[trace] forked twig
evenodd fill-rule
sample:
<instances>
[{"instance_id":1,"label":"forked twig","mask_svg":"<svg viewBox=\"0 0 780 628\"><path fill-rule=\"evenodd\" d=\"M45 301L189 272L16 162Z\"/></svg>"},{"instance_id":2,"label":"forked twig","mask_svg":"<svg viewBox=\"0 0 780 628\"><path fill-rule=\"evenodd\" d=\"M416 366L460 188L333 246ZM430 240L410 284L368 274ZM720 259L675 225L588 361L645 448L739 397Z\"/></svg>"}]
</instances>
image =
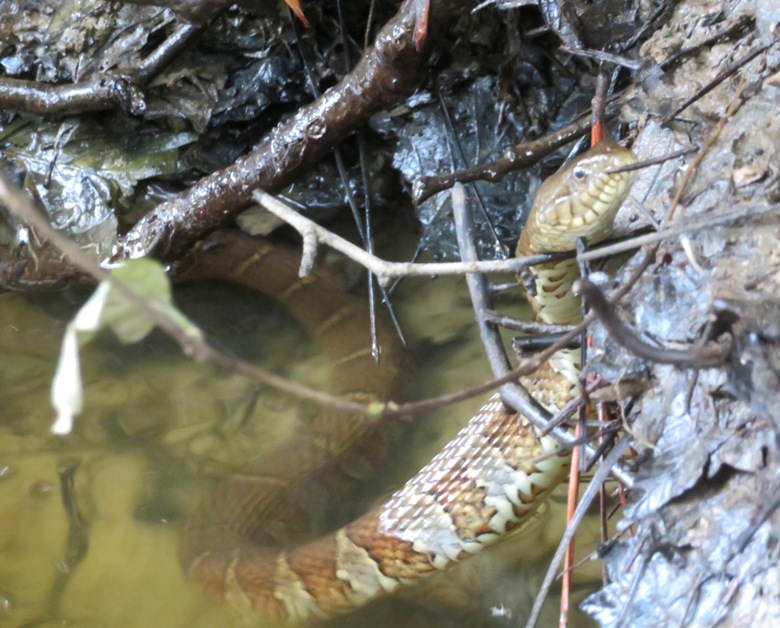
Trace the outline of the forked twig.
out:
<instances>
[{"instance_id":1,"label":"forked twig","mask_svg":"<svg viewBox=\"0 0 780 628\"><path fill-rule=\"evenodd\" d=\"M542 254L495 261L436 263L391 262L380 259L300 214L271 195L261 191L255 191L254 199L275 215L289 224L301 234L304 244L300 274L304 276L309 273L316 258L316 243L323 243L340 252L367 269L376 275L380 285L387 286L395 277L445 275L461 275L469 273L491 273L500 272L515 273L529 265L570 258L573 254Z\"/></svg>"}]
</instances>

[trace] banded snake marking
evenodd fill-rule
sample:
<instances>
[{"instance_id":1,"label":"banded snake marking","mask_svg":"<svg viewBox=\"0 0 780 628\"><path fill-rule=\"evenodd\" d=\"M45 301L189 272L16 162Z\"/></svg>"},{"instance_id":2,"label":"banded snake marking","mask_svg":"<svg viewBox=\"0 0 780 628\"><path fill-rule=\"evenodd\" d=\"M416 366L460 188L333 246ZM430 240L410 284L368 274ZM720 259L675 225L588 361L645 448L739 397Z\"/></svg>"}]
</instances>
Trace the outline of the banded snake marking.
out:
<instances>
[{"instance_id":1,"label":"banded snake marking","mask_svg":"<svg viewBox=\"0 0 780 628\"><path fill-rule=\"evenodd\" d=\"M337 531L289 548L280 548L274 526L281 520L294 527L303 516L301 504L315 491L338 489L356 462L370 457L375 436L373 420L323 411L298 442L284 446L224 481L192 514L181 532L179 554L185 573L232 604L264 618L297 622L339 615L466 558L517 528L565 476L568 456L551 437L541 437L523 416L510 412L495 394L445 448L388 500ZM363 401L392 399L399 393L405 354L389 325L380 325L381 363L374 362L366 335L357 333L366 317L364 306L319 271L299 280L297 254L237 232L220 231L192 255L192 278L218 278L242 284L271 296L284 305L333 360L332 388L338 395ZM593 244L609 237L617 211L629 192L633 173L606 172L636 161L630 151L611 142L602 142L549 177L540 188L517 246L518 255L573 250L578 236ZM540 265L530 271L536 294L527 296L542 322L570 324L580 320L580 302L570 290L578 274L576 259ZM575 396L580 358L578 349L558 351L545 366L523 382L553 412Z\"/></svg>"}]
</instances>

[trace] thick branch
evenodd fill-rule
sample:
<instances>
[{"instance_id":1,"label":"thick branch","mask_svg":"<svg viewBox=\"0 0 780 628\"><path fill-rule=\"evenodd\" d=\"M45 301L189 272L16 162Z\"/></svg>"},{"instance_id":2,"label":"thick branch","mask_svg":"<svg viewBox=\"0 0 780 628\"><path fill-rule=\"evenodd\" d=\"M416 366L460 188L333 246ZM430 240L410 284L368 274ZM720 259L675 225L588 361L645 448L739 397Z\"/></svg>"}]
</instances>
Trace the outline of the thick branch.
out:
<instances>
[{"instance_id":1,"label":"thick branch","mask_svg":"<svg viewBox=\"0 0 780 628\"><path fill-rule=\"evenodd\" d=\"M160 206L136 225L119 244L117 258L127 258L153 254L159 257L174 258L208 232L225 223L250 202L252 189L274 190L293 180L302 168L320 158L378 111L389 107L411 94L425 76L427 55L416 52L414 37L416 14L414 0L406 0L395 17L387 23L353 71L316 101L277 126L257 148L228 167L201 180L182 196ZM467 3L463 0L439 0L431 2L428 29L431 37L447 32L447 26Z\"/></svg>"},{"instance_id":2,"label":"thick branch","mask_svg":"<svg viewBox=\"0 0 780 628\"><path fill-rule=\"evenodd\" d=\"M199 27L189 24L182 24L152 53L133 67L122 71L114 71L104 75L96 75L89 79L78 83L54 85L36 81L0 78L0 108L22 111L39 115L66 115L112 109L118 106L134 115L142 114L146 106L142 89L172 61L198 31Z\"/></svg>"}]
</instances>

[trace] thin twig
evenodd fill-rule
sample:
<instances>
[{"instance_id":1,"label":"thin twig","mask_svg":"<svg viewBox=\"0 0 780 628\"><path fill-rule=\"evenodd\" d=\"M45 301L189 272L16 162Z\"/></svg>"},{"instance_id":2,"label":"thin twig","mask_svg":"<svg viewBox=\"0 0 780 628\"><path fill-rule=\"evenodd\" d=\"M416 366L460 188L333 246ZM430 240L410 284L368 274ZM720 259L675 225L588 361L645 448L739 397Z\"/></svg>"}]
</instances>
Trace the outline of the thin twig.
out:
<instances>
[{"instance_id":1,"label":"thin twig","mask_svg":"<svg viewBox=\"0 0 780 628\"><path fill-rule=\"evenodd\" d=\"M656 244L665 239L696 232L721 226L727 226L744 219L757 217L777 213L780 209L780 204L748 207L720 214L707 214L701 215L684 223L678 223L657 232L643 235L628 239L612 244L595 247L578 256L578 260L590 261L637 249L646 245Z\"/></svg>"},{"instance_id":2,"label":"thin twig","mask_svg":"<svg viewBox=\"0 0 780 628\"><path fill-rule=\"evenodd\" d=\"M591 308L595 312L610 335L617 343L629 351L642 358L659 363L673 365L686 368L711 368L723 365L732 348L730 344L726 345L714 343L682 350L655 347L644 342L620 320L615 310L607 301L600 289L585 278L579 280L579 289L587 300Z\"/></svg>"},{"instance_id":3,"label":"thin twig","mask_svg":"<svg viewBox=\"0 0 780 628\"><path fill-rule=\"evenodd\" d=\"M372 272L376 275L380 285L388 285L394 277L411 276L458 275L469 273L519 272L524 266L570 258L574 255L570 253L542 254L495 261L432 263L389 262L372 255L300 214L271 195L261 191L255 191L254 199L275 215L294 227L305 239L304 243L316 241L325 244L347 256ZM313 259L314 252L304 250L305 260ZM302 275L306 274L306 268L302 268Z\"/></svg>"},{"instance_id":4,"label":"thin twig","mask_svg":"<svg viewBox=\"0 0 780 628\"><path fill-rule=\"evenodd\" d=\"M512 347L518 355L522 355L530 351L536 351L547 347L554 343L558 342L569 330L554 333L549 333L536 336L527 336L514 338L512 341ZM574 340L565 347L569 349L578 348L581 346L581 340Z\"/></svg>"},{"instance_id":5,"label":"thin twig","mask_svg":"<svg viewBox=\"0 0 780 628\"><path fill-rule=\"evenodd\" d=\"M629 69L635 71L642 67L642 62L629 59L625 57L599 50L583 49L574 49L564 46L559 46L560 51L577 56L593 59L602 63L608 63Z\"/></svg>"},{"instance_id":6,"label":"thin twig","mask_svg":"<svg viewBox=\"0 0 780 628\"><path fill-rule=\"evenodd\" d=\"M540 139L524 142L509 149L504 156L490 163L477 165L461 171L434 176L422 177L414 183L412 193L414 202L418 205L437 193L449 189L457 182L464 184L478 180L493 182L500 181L506 174L535 163L548 154L587 133L591 126L591 117L588 115L573 123Z\"/></svg>"},{"instance_id":7,"label":"thin twig","mask_svg":"<svg viewBox=\"0 0 780 628\"><path fill-rule=\"evenodd\" d=\"M503 315L493 310L488 308L485 313L486 320L492 324L502 328L534 334L549 336L565 333L571 330L571 325L563 325L553 324L536 321L525 321L509 316ZM526 340L526 338L522 338L518 340ZM516 283L512 285L516 288Z\"/></svg>"},{"instance_id":8,"label":"thin twig","mask_svg":"<svg viewBox=\"0 0 780 628\"><path fill-rule=\"evenodd\" d=\"M604 170L604 174L616 174L626 172L634 171L661 164L671 160L698 151L697 147L693 146L688 148L684 148L665 155L660 156L656 158L633 163L618 167Z\"/></svg>"},{"instance_id":9,"label":"thin twig","mask_svg":"<svg viewBox=\"0 0 780 628\"><path fill-rule=\"evenodd\" d=\"M493 327L488 323L486 311L490 304L485 276L481 274L469 273L466 278L480 336L492 370L495 376L499 377L508 372L511 368L505 349ZM465 262L472 263L478 261L474 238L474 222L466 201L465 191L461 183L456 183L451 192L453 210L453 214L461 259Z\"/></svg>"},{"instance_id":10,"label":"thin twig","mask_svg":"<svg viewBox=\"0 0 780 628\"><path fill-rule=\"evenodd\" d=\"M774 45L774 43L770 43L759 47L746 54L746 55L723 70L713 79L701 88L693 95L682 103L676 108L661 119L660 124L664 126L673 120L689 106L703 97L711 91L726 79L735 73L748 63Z\"/></svg>"},{"instance_id":11,"label":"thin twig","mask_svg":"<svg viewBox=\"0 0 780 628\"><path fill-rule=\"evenodd\" d=\"M394 278L411 276L463 275L469 273L517 273L527 266L570 258L574 253L557 253L518 257L505 260L464 262L430 263L390 262L369 254L360 248L311 221L269 194L259 191L254 194L256 200L272 213L291 225L306 239L310 246L315 246L315 242L322 243L342 253L374 273L382 285L388 285ZM780 210L780 204L749 208L726 213L718 216L706 216L670 227L662 231L633 238L613 244L596 247L578 256L578 260L589 261L631 250L685 233L691 233L717 226L724 226L742 219L774 213ZM307 260L313 261L314 251L307 251L303 254Z\"/></svg>"},{"instance_id":12,"label":"thin twig","mask_svg":"<svg viewBox=\"0 0 780 628\"><path fill-rule=\"evenodd\" d=\"M526 628L532 628L536 625L544 601L555 578L555 573L578 526L594 498L598 495L599 488L618 462L629 445L629 439L624 439L618 442L596 471L583 495L571 521L560 541L556 552L550 563L544 580L536 599L530 615L526 624Z\"/></svg>"}]
</instances>

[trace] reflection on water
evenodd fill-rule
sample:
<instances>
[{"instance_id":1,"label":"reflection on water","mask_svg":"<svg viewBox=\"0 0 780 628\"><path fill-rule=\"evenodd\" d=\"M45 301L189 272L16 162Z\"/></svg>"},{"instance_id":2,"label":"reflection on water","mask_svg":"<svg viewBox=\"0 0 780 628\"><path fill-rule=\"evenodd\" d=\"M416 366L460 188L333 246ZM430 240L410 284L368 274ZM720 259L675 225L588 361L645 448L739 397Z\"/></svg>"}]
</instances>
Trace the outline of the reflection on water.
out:
<instances>
[{"instance_id":1,"label":"reflection on water","mask_svg":"<svg viewBox=\"0 0 780 628\"><path fill-rule=\"evenodd\" d=\"M287 398L238 378L185 360L171 342L157 335L139 347L121 347L109 339L85 349L82 366L86 392L86 412L76 420L76 433L64 438L49 435L53 414L49 404L49 387L65 323L79 305L77 296L49 296L45 302L30 302L17 295L1 295L0 306L0 625L136 626L201 627L240 625L228 609L206 599L196 585L184 580L176 558L177 525L218 477L291 435L315 409L292 405ZM516 625L531 602L563 524L558 512L532 524L508 552L506 545L458 570L459 581L448 584L436 583L420 595L385 600L331 624L335 626L406 626ZM280 314L252 295L230 287L186 287L176 295L196 321L218 336L221 348L255 360L286 376L324 387L327 381L326 362ZM416 354L423 357L415 377L417 397L451 391L489 377L480 347L470 330L471 313L462 283L440 281L406 287L408 304L399 308ZM357 500L343 505L348 516L358 512L415 473L480 405L478 399L416 421L409 442L391 470L382 470L382 483L361 491ZM557 621L554 600L543 626ZM596 534L586 533L588 544Z\"/></svg>"}]
</instances>

